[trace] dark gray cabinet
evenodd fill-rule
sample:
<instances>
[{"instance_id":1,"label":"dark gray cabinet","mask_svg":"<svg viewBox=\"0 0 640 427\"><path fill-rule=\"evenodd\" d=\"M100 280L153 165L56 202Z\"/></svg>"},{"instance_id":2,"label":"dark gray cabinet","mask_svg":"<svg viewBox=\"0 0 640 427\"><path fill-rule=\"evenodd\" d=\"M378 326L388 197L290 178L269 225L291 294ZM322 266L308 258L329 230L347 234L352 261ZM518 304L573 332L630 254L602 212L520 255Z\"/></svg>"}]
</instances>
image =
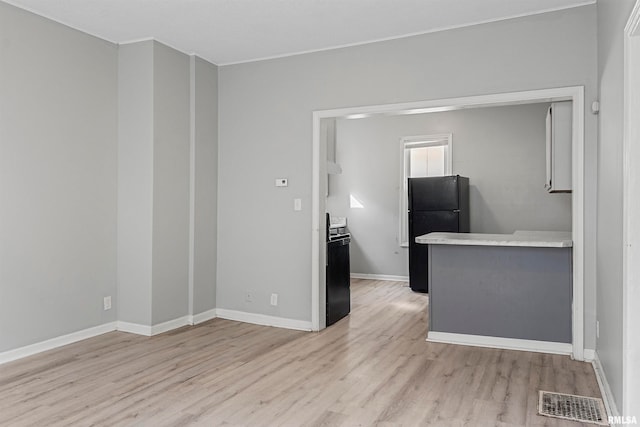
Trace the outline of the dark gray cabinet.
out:
<instances>
[{"instance_id":1,"label":"dark gray cabinet","mask_svg":"<svg viewBox=\"0 0 640 427\"><path fill-rule=\"evenodd\" d=\"M327 246L326 289L326 326L329 326L346 316L350 311L350 260L349 251L350 237L345 237L339 239L328 241Z\"/></svg>"}]
</instances>

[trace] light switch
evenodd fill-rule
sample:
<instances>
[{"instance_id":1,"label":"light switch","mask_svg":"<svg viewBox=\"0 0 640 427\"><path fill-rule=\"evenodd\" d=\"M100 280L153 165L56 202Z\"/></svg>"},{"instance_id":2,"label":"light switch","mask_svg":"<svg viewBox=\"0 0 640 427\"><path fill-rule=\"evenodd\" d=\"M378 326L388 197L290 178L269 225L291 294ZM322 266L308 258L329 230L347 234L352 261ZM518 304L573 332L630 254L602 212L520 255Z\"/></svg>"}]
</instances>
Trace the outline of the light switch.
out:
<instances>
[{"instance_id":1,"label":"light switch","mask_svg":"<svg viewBox=\"0 0 640 427\"><path fill-rule=\"evenodd\" d=\"M296 198L295 200L294 198L294 211L301 211L302 209L302 205L301 200L300 198Z\"/></svg>"},{"instance_id":2,"label":"light switch","mask_svg":"<svg viewBox=\"0 0 640 427\"><path fill-rule=\"evenodd\" d=\"M275 180L275 186L278 187L286 187L288 186L288 182L287 178L279 178Z\"/></svg>"}]
</instances>

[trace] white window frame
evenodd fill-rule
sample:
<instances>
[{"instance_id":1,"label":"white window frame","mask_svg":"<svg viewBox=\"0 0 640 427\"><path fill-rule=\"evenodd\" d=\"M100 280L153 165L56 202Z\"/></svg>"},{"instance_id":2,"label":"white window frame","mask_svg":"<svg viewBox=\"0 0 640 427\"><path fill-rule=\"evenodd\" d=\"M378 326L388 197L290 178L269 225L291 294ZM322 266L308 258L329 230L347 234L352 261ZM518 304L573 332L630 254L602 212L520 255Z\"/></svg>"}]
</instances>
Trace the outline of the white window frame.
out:
<instances>
[{"instance_id":1,"label":"white window frame","mask_svg":"<svg viewBox=\"0 0 640 427\"><path fill-rule=\"evenodd\" d=\"M407 216L408 208L408 190L407 183L409 163L409 150L412 148L418 148L434 146L446 146L447 148L445 155L445 168L444 175L452 175L452 163L453 155L452 136L451 132L444 134L434 134L402 137L399 144L400 150L400 164L399 207L399 228L398 241L401 247L408 247L408 220Z\"/></svg>"}]
</instances>

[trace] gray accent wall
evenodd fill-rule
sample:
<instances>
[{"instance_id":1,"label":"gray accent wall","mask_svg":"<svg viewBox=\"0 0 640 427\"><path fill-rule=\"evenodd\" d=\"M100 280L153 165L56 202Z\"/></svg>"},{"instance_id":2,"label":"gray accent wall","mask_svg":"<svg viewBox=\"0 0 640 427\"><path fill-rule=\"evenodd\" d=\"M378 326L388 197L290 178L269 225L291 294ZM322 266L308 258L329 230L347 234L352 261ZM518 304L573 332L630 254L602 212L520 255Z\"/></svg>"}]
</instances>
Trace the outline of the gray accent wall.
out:
<instances>
[{"instance_id":1,"label":"gray accent wall","mask_svg":"<svg viewBox=\"0 0 640 427\"><path fill-rule=\"evenodd\" d=\"M429 245L429 331L449 333L553 342L570 344L572 340L572 248L441 245Z\"/></svg>"},{"instance_id":2,"label":"gray accent wall","mask_svg":"<svg viewBox=\"0 0 640 427\"><path fill-rule=\"evenodd\" d=\"M193 315L216 308L217 223L218 147L218 72L216 66L196 57L192 61L193 70L192 74L194 89L193 94L193 140L195 152L194 224L193 309Z\"/></svg>"},{"instance_id":3,"label":"gray accent wall","mask_svg":"<svg viewBox=\"0 0 640 427\"><path fill-rule=\"evenodd\" d=\"M622 410L623 361L622 357L623 345L623 285L622 281L623 229L622 215L623 201L623 123L624 29L634 4L633 0L599 0L597 5L598 17L598 40L600 96L598 163L597 281L598 319L600 323L600 334L597 343L597 352L616 402L618 409Z\"/></svg>"},{"instance_id":4,"label":"gray accent wall","mask_svg":"<svg viewBox=\"0 0 640 427\"><path fill-rule=\"evenodd\" d=\"M584 86L587 108L597 96L596 6L588 6L365 45L271 60L219 67L219 155L218 268L217 307L311 321L311 249L312 111L366 105L373 105L578 85ZM595 257L597 136L596 117L585 110L585 241L585 341L587 349L595 347ZM269 305L270 292L278 292L281 296L277 310ZM275 189L274 178L288 177L289 187ZM293 200L296 196L302 199L302 212L293 211ZM252 303L245 302L246 290L255 290Z\"/></svg>"},{"instance_id":5,"label":"gray accent wall","mask_svg":"<svg viewBox=\"0 0 640 427\"><path fill-rule=\"evenodd\" d=\"M117 112L117 46L0 2L0 352L35 343L116 320L116 309L103 311L103 296L117 296L116 282Z\"/></svg>"},{"instance_id":6,"label":"gray accent wall","mask_svg":"<svg viewBox=\"0 0 640 427\"><path fill-rule=\"evenodd\" d=\"M399 245L399 202L402 189L400 180L402 168L401 137L451 133L453 149L452 173L470 177L470 231L477 233L512 233L517 230L571 231L571 194L550 194L544 189L545 177L545 122L548 103L535 104L478 108L426 114L393 116L380 115L358 120L341 119L337 120L337 159L343 170L342 174L329 176L330 195L327 199L327 210L333 215L347 217L352 238L351 251L351 269L353 273L408 276L408 249ZM363 203L363 208L350 209L351 193Z\"/></svg>"}]
</instances>

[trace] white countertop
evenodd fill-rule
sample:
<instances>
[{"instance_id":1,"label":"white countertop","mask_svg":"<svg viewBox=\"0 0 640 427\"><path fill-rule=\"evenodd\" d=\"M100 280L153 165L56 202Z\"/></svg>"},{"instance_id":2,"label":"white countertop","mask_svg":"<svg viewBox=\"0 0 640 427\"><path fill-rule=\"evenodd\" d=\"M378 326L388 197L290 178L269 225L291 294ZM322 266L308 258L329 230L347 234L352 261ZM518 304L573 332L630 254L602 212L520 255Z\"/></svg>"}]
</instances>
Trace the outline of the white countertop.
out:
<instances>
[{"instance_id":1,"label":"white countertop","mask_svg":"<svg viewBox=\"0 0 640 427\"><path fill-rule=\"evenodd\" d=\"M503 246L526 247L549 247L564 248L574 246L570 232L530 231L517 231L512 234L495 234L473 233L449 233L435 232L416 237L416 243L425 244L457 245L478 246Z\"/></svg>"}]
</instances>

